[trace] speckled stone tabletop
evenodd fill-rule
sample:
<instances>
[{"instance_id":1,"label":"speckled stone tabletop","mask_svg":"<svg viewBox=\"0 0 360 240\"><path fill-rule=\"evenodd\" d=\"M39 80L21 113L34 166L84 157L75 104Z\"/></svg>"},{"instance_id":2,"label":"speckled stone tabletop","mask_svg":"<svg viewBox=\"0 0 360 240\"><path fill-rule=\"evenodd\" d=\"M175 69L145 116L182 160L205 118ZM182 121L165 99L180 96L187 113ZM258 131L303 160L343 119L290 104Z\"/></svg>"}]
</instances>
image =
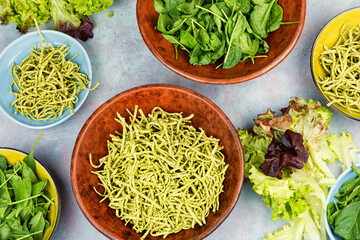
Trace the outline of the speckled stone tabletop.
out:
<instances>
[{"instance_id":1,"label":"speckled stone tabletop","mask_svg":"<svg viewBox=\"0 0 360 240\"><path fill-rule=\"evenodd\" d=\"M113 96L125 90L141 85L153 83L168 83L182 86L192 89L209 98L225 112L236 128L247 128L253 125L252 119L259 113L265 112L268 106L277 111L288 104L289 97L295 96L317 100L324 103L314 86L310 70L310 53L314 39L326 22L339 13L348 9L360 6L359 0L308 0L305 25L301 36L296 46L287 58L271 71L260 77L247 82L233 85L221 86L201 84L186 79L174 73L161 64L151 53L143 42L138 29L136 18L136 0L114 0L114 4L110 10L114 11L114 16L109 19L106 12L100 13L92 17L95 23L94 38L86 42L81 42L89 54L93 69L93 83L100 82L100 86L97 90L90 93L86 101L79 111L67 121L55 127L46 130L36 149L35 157L50 170L57 182L60 190L62 208L60 222L53 240L63 239L94 240L107 239L89 224L76 203L72 192L70 178L70 164L73 147L77 136L82 126L91 113L104 102ZM271 222L271 209L266 207L260 196L255 194L250 183L246 180L239 200L231 214L218 229L207 238L212 240L219 239L261 239L270 231L274 231L282 226L285 222L281 221ZM40 131L28 129L16 124L0 112L0 147L10 147L29 152ZM330 132L351 131L356 144L360 147L360 123L345 118L335 112L332 119ZM14 25L0 26L0 51L20 36ZM42 29L52 29L52 24L42 26ZM340 173L335 165L336 176Z\"/></svg>"}]
</instances>

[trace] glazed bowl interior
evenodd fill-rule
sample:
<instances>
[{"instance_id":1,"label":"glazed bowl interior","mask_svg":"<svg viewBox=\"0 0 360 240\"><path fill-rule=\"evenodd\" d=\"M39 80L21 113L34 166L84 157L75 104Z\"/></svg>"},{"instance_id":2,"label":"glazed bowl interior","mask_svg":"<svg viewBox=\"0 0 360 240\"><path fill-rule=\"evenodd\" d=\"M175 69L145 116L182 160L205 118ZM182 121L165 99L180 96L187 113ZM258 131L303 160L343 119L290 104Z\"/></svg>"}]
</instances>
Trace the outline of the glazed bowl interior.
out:
<instances>
[{"instance_id":1,"label":"glazed bowl interior","mask_svg":"<svg viewBox=\"0 0 360 240\"><path fill-rule=\"evenodd\" d=\"M206 220L206 224L202 226L196 225L194 229L184 230L170 235L165 239L201 239L207 236L219 226L230 213L237 201L242 187L244 175L244 164L242 148L239 138L231 122L221 110L212 102L194 91L181 87L170 85L160 84L158 85L146 85L126 91L112 98L97 109L85 123L78 137L74 147L71 165L71 178L73 191L78 205L91 224L110 239L138 239L143 235L134 231L129 225L125 226L123 221L115 216L115 211L108 207L108 200L98 203L102 198L96 194L93 188L98 186L99 181L96 175L92 174L93 169L89 163L89 153L91 153L95 164L97 164L98 159L108 154L106 141L110 139L109 135L121 130L120 125L115 120L117 111L122 117L129 118L126 109L133 111L136 104L146 115L155 107L160 107L169 112L182 112L184 116L194 114L191 124L195 127L202 127L206 133L220 139L220 145L225 147L222 152L229 167L226 172L223 191L220 195L220 207L218 211L210 213ZM156 237L148 236L147 239L164 239L161 237Z\"/></svg>"},{"instance_id":2,"label":"glazed bowl interior","mask_svg":"<svg viewBox=\"0 0 360 240\"><path fill-rule=\"evenodd\" d=\"M284 13L283 22L295 22L299 21L299 23L281 25L279 29L269 34L267 39L270 49L265 58L255 58L255 65L249 59L241 63L230 69L223 70L222 68L215 69L222 61L216 63L204 66L197 66L189 64L189 58L188 53L182 50L178 50L178 59L175 59L175 53L174 46L162 37L160 32L155 29L159 15L155 10L153 0L137 0L137 19L140 32L146 44L155 57L167 67L178 74L193 81L212 84L232 84L247 81L257 77L269 71L282 61L291 51L294 47L301 34L305 22L306 4L306 0L300 0L296 1L290 0L278 0L278 4L283 7Z\"/></svg>"},{"instance_id":3,"label":"glazed bowl interior","mask_svg":"<svg viewBox=\"0 0 360 240\"><path fill-rule=\"evenodd\" d=\"M49 172L36 160L36 174L39 179L49 181L45 188L50 194L50 196L54 198L54 204L50 205L50 210L48 214L47 219L50 223L50 227L45 229L44 233L43 240L47 240L52 238L54 234L57 227L60 216L60 210L59 193L56 186L54 181ZM6 148L0 148L0 153L7 158L7 164L14 164L18 161L23 162L24 157L28 155L18 150Z\"/></svg>"},{"instance_id":4,"label":"glazed bowl interior","mask_svg":"<svg viewBox=\"0 0 360 240\"><path fill-rule=\"evenodd\" d=\"M324 46L330 48L335 44L339 37L344 23L350 24L352 28L360 24L360 8L354 8L356 9L351 9L339 14L329 21L323 28L318 35L314 43L311 56L311 69L315 85L318 91L324 100L328 103L329 99L323 91L318 84L319 76L323 77L327 76L325 71L321 65L319 59L321 52L324 51ZM341 106L335 103L329 106L334 110L344 116L354 120L360 121L360 113L352 112Z\"/></svg>"}]
</instances>

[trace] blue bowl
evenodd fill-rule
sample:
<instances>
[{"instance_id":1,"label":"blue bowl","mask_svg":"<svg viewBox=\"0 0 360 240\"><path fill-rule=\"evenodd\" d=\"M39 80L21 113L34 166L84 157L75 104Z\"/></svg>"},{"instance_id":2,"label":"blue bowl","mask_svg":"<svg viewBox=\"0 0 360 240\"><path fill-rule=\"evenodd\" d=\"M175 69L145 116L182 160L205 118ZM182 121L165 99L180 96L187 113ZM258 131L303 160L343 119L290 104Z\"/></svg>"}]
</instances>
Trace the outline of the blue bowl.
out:
<instances>
[{"instance_id":1,"label":"blue bowl","mask_svg":"<svg viewBox=\"0 0 360 240\"><path fill-rule=\"evenodd\" d=\"M336 185L331 188L327 199L327 204L329 204L331 202L337 201L337 199L334 195L339 192L339 190L345 182L346 182L357 177L356 173L354 172L352 168L350 168L346 170L337 178L337 182ZM341 240L342 238L335 234L332 229L327 219L327 211L325 211L325 226L328 234L331 240ZM360 164L357 164L356 167L359 168L360 168Z\"/></svg>"},{"instance_id":2,"label":"blue bowl","mask_svg":"<svg viewBox=\"0 0 360 240\"><path fill-rule=\"evenodd\" d=\"M34 129L43 129L52 127L61 123L68 119L72 115L69 109L65 110L62 115L52 120L40 121L36 121L18 113L15 115L15 108L10 107L11 103L15 100L15 95L10 93L10 87L12 82L11 73L11 67L13 63L20 64L24 58L28 56L31 52L31 48L36 45L43 44L38 32L31 32L17 39L7 46L0 55L0 107L5 114L11 119L17 123L23 126ZM66 44L66 45L70 46L69 52L71 53L66 58L68 59L79 53L79 55L72 61L81 66L81 72L87 75L89 80L92 81L92 72L90 60L83 46L75 39L61 32L49 30L43 30L42 33L46 42L54 46ZM84 90L79 93L77 102L74 107L74 113L78 110L84 102L88 94L89 90ZM91 82L86 87L91 88Z\"/></svg>"}]
</instances>

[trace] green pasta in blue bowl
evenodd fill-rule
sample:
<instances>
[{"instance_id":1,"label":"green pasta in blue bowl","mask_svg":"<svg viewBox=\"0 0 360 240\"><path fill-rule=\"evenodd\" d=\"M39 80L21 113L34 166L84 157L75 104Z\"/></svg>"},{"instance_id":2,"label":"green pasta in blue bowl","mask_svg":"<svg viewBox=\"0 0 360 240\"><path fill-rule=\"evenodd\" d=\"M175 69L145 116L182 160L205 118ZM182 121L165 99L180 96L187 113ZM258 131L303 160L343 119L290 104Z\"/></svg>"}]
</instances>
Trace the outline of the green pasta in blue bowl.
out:
<instances>
[{"instance_id":1,"label":"green pasta in blue bowl","mask_svg":"<svg viewBox=\"0 0 360 240\"><path fill-rule=\"evenodd\" d=\"M84 102L91 88L92 71L90 61L86 52L80 43L68 35L55 31L46 30L41 32L34 32L24 35L13 42L0 54L0 76L2 80L0 83L0 108L10 119L23 126L35 129L42 129L52 127L63 122L73 115L81 106Z\"/></svg>"}]
</instances>

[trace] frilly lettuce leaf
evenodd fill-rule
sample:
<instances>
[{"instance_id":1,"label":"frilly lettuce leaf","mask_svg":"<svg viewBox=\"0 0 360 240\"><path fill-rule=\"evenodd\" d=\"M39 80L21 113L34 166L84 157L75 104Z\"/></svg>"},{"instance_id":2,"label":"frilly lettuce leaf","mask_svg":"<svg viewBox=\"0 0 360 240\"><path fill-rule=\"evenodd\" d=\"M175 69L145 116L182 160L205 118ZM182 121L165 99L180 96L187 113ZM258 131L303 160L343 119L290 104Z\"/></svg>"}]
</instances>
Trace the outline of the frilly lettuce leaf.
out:
<instances>
[{"instance_id":1,"label":"frilly lettuce leaf","mask_svg":"<svg viewBox=\"0 0 360 240\"><path fill-rule=\"evenodd\" d=\"M70 3L66 0L50 0L51 4L51 11L53 18L53 23L55 29L63 32L71 36L85 41L89 38L92 38L93 36L92 30L94 26L91 22L89 17L83 15L83 13L78 12L75 7L77 6ZM95 7L89 3L86 5L89 9Z\"/></svg>"},{"instance_id":2,"label":"frilly lettuce leaf","mask_svg":"<svg viewBox=\"0 0 360 240\"><path fill-rule=\"evenodd\" d=\"M269 108L266 113L258 115L253 129L249 131L239 131L240 138L244 148L247 176L253 184L253 188L256 193L262 195L266 205L272 208L272 220L282 219L289 220L289 224L274 233L269 233L266 239L327 239L324 223L324 215L329 186L336 185L336 179L328 167L327 162L334 163L338 158L344 164L344 168L355 161L355 154L360 151L353 142L350 134L342 133L340 137L334 134L329 137L327 135L330 124L332 112L317 102L300 98L291 98L288 107L281 110L282 114L277 117ZM302 134L304 145L309 153L309 159L302 169L287 172L282 179L266 176L261 170L260 166L264 161L268 145L272 137L279 140L287 129Z\"/></svg>"},{"instance_id":3,"label":"frilly lettuce leaf","mask_svg":"<svg viewBox=\"0 0 360 240\"><path fill-rule=\"evenodd\" d=\"M295 218L291 220L290 220L288 225L286 225L281 229L273 233L270 232L264 240L290 240L288 239L297 240L302 240L305 227L305 220L301 218Z\"/></svg>"},{"instance_id":4,"label":"frilly lettuce leaf","mask_svg":"<svg viewBox=\"0 0 360 240\"><path fill-rule=\"evenodd\" d=\"M267 176L260 170L254 166L249 170L249 179L253 184L253 188L256 193L265 197L263 199L268 207L272 207L272 220L274 221L278 219L288 220L299 215L310 208L315 219L319 222L322 215L326 208L326 197L328 193L327 184L334 184L336 180L327 182L322 185L319 184L319 180L313 174L309 173L307 169L295 170L288 178L278 179L273 177Z\"/></svg>"},{"instance_id":5,"label":"frilly lettuce leaf","mask_svg":"<svg viewBox=\"0 0 360 240\"><path fill-rule=\"evenodd\" d=\"M320 103L316 102L311 99L307 102L304 98L291 98L288 107L281 110L283 115L271 118L270 114L260 115L257 117L266 116L266 119L262 119L258 118L255 123L270 135L275 135L280 132L284 132L288 129L301 134L304 142L304 146L308 149L310 157L309 161L311 166L315 166L317 170L321 172L330 178L335 178L334 176L324 161L327 161L331 163L335 163L336 156L329 147L327 141L327 133L330 126L331 117L332 113L328 108L322 107ZM267 113L273 113L269 108Z\"/></svg>"},{"instance_id":6,"label":"frilly lettuce leaf","mask_svg":"<svg viewBox=\"0 0 360 240\"><path fill-rule=\"evenodd\" d=\"M272 139L272 138L266 135L267 134L261 135L249 134L249 132L245 130L240 129L238 132L242 145L244 153L245 165L245 177L247 178L249 175L249 171L252 166L257 166L255 167L260 168L260 165L264 162L266 150Z\"/></svg>"},{"instance_id":7,"label":"frilly lettuce leaf","mask_svg":"<svg viewBox=\"0 0 360 240\"><path fill-rule=\"evenodd\" d=\"M50 0L51 6L51 15L52 13L54 27L56 30L59 29L59 24L62 22L71 22L75 27L79 27L82 21L81 22L82 15L74 11L74 10L71 4L70 6L66 0Z\"/></svg>"},{"instance_id":8,"label":"frilly lettuce leaf","mask_svg":"<svg viewBox=\"0 0 360 240\"><path fill-rule=\"evenodd\" d=\"M68 0L68 2L72 4L73 7L79 14L84 15L91 15L95 13L108 10L108 7L112 5L113 4L113 0Z\"/></svg>"},{"instance_id":9,"label":"frilly lettuce leaf","mask_svg":"<svg viewBox=\"0 0 360 240\"><path fill-rule=\"evenodd\" d=\"M113 4L113 0L38 0L34 1L30 0L0 0L0 20L1 24L6 25L11 22L16 24L18 29L22 33L26 33L28 29L35 25L34 20L35 18L39 24L45 24L52 16L54 27L57 30L62 31L72 36L85 41L93 36L92 32L93 25L87 16L99 12L106 10Z\"/></svg>"},{"instance_id":10,"label":"frilly lettuce leaf","mask_svg":"<svg viewBox=\"0 0 360 240\"><path fill-rule=\"evenodd\" d=\"M0 10L1 8L0 17L0 21L2 25L6 25L10 23L16 24L18 30L22 33L28 32L26 31L35 25L34 20L35 18L38 23L44 24L49 20L50 16L50 5L49 0L36 0L38 1L20 0L13 1L7 0L0 0Z\"/></svg>"},{"instance_id":11,"label":"frilly lettuce leaf","mask_svg":"<svg viewBox=\"0 0 360 240\"><path fill-rule=\"evenodd\" d=\"M287 239L296 240L323 240L328 239L323 225L321 230L317 224L312 217L312 213L309 210L304 212L297 217L289 221L288 225L286 225L281 229L273 233L268 233L267 237L263 240L289 240Z\"/></svg>"},{"instance_id":12,"label":"frilly lettuce leaf","mask_svg":"<svg viewBox=\"0 0 360 240\"><path fill-rule=\"evenodd\" d=\"M352 164L355 164L356 158L355 156L360 150L359 148L357 148L353 141L350 133L341 132L341 137L334 133L327 138L330 144L330 149L335 153L336 157L342 164L343 171L344 169L350 168Z\"/></svg>"},{"instance_id":13,"label":"frilly lettuce leaf","mask_svg":"<svg viewBox=\"0 0 360 240\"><path fill-rule=\"evenodd\" d=\"M331 111L323 107L312 108L308 107L304 107L300 113L292 109L289 113L294 120L295 124L291 128L292 130L301 134L304 140L304 144L308 150L310 155L310 164L317 166L318 170L325 174L328 178L335 178L325 162L326 161L334 163L336 158L335 154L331 150L327 142L327 134L331 117Z\"/></svg>"}]
</instances>

